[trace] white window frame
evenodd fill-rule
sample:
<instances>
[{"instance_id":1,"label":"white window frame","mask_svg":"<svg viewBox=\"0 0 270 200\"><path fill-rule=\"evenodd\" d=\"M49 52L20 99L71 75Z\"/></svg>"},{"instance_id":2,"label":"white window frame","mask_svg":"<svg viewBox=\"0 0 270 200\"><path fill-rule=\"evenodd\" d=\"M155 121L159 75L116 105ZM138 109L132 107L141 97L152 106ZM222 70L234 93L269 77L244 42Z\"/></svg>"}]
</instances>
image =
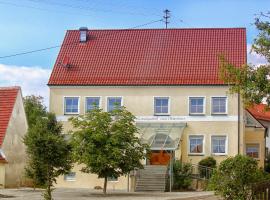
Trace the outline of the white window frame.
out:
<instances>
[{"instance_id":1,"label":"white window frame","mask_svg":"<svg viewBox=\"0 0 270 200\"><path fill-rule=\"evenodd\" d=\"M246 143L245 146L245 155L248 156L247 153L247 146L250 145L258 145L258 158L251 157L257 160L260 160L261 152L261 144L259 143Z\"/></svg>"},{"instance_id":2,"label":"white window frame","mask_svg":"<svg viewBox=\"0 0 270 200\"><path fill-rule=\"evenodd\" d=\"M119 182L119 177L115 178L118 180L108 180L108 182L110 182L114 183ZM109 177L108 176L108 178L109 178Z\"/></svg>"},{"instance_id":3,"label":"white window frame","mask_svg":"<svg viewBox=\"0 0 270 200\"><path fill-rule=\"evenodd\" d=\"M102 97L100 96L85 96L84 101L85 99L84 107L85 105L84 112L87 113L87 98L99 98L99 108L102 108Z\"/></svg>"},{"instance_id":4,"label":"white window frame","mask_svg":"<svg viewBox=\"0 0 270 200\"><path fill-rule=\"evenodd\" d=\"M106 103L105 108L107 113L108 111L108 99L111 98L121 98L121 106L123 106L123 100L124 102L123 96L106 96L106 101L105 105Z\"/></svg>"},{"instance_id":5,"label":"white window frame","mask_svg":"<svg viewBox=\"0 0 270 200\"><path fill-rule=\"evenodd\" d=\"M211 154L214 155L221 156L228 155L228 135L226 134L213 134L215 135L210 135L210 142ZM213 146L212 142L212 138L214 137L226 137L225 146L225 153L214 153L213 151L212 144Z\"/></svg>"},{"instance_id":6,"label":"white window frame","mask_svg":"<svg viewBox=\"0 0 270 200\"><path fill-rule=\"evenodd\" d=\"M194 116L199 115L205 115L206 113L206 96L188 96L188 111L189 115L193 116L196 115ZM190 99L193 98L203 98L203 113L191 113L190 110L190 105L191 107L190 103Z\"/></svg>"},{"instance_id":7,"label":"white window frame","mask_svg":"<svg viewBox=\"0 0 270 200\"><path fill-rule=\"evenodd\" d=\"M201 156L205 155L205 143L206 135L204 134L190 134L190 136L189 134L187 138L188 142L187 140L188 148L187 146L188 150L188 155L196 155ZM202 152L200 153L196 153L190 152L190 137L203 137Z\"/></svg>"},{"instance_id":8,"label":"white window frame","mask_svg":"<svg viewBox=\"0 0 270 200\"><path fill-rule=\"evenodd\" d=\"M70 182L76 181L76 172L69 172L71 173L75 173L75 174L74 178L68 178L68 174L64 174L64 180Z\"/></svg>"},{"instance_id":9,"label":"white window frame","mask_svg":"<svg viewBox=\"0 0 270 200\"><path fill-rule=\"evenodd\" d=\"M80 96L64 96L63 99L63 111L64 115L78 115L80 112ZM65 99L67 98L78 98L78 112L74 113L76 112L72 113L74 112L66 112L65 107L66 109L66 104L65 106L66 102Z\"/></svg>"},{"instance_id":10,"label":"white window frame","mask_svg":"<svg viewBox=\"0 0 270 200\"><path fill-rule=\"evenodd\" d=\"M154 115L159 116L169 116L170 115L171 107L171 100L170 96L153 96L153 111ZM168 113L155 113L155 99L158 98L168 98Z\"/></svg>"},{"instance_id":11,"label":"white window frame","mask_svg":"<svg viewBox=\"0 0 270 200\"><path fill-rule=\"evenodd\" d=\"M228 113L228 97L226 96L211 96L210 104L211 114L212 115L227 115ZM213 104L213 98L226 98L226 106L225 104L226 108L226 112L224 113L216 113L212 111L213 107L212 102Z\"/></svg>"}]
</instances>

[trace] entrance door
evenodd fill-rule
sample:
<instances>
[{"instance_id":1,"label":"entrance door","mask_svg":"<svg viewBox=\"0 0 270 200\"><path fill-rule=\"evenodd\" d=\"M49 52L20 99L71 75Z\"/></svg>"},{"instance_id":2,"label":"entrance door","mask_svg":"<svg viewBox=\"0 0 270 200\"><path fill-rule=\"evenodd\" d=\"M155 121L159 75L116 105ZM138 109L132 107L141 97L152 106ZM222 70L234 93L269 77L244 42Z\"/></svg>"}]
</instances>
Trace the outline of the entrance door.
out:
<instances>
[{"instance_id":1,"label":"entrance door","mask_svg":"<svg viewBox=\"0 0 270 200\"><path fill-rule=\"evenodd\" d=\"M170 161L170 154L168 152L161 150L159 151L152 151L151 153L150 160L150 164L153 165L168 165Z\"/></svg>"}]
</instances>

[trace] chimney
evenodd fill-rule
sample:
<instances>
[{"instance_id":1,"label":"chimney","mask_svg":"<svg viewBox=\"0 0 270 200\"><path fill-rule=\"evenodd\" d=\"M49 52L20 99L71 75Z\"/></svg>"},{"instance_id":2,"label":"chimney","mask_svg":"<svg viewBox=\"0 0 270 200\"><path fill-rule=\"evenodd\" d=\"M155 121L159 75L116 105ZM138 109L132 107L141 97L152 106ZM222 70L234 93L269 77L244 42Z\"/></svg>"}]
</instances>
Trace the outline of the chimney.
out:
<instances>
[{"instance_id":1,"label":"chimney","mask_svg":"<svg viewBox=\"0 0 270 200\"><path fill-rule=\"evenodd\" d=\"M86 27L82 27L79 29L80 33L80 42L83 43L87 41L87 34L88 28Z\"/></svg>"}]
</instances>

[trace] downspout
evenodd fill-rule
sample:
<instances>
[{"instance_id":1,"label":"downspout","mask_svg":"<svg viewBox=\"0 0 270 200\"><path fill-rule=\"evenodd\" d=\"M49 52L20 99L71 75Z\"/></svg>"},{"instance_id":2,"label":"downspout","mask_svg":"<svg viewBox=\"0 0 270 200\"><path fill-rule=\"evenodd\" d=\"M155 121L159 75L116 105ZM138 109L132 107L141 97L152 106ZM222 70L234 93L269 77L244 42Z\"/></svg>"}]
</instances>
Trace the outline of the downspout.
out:
<instances>
[{"instance_id":1,"label":"downspout","mask_svg":"<svg viewBox=\"0 0 270 200\"><path fill-rule=\"evenodd\" d=\"M238 154L240 154L240 95L238 91Z\"/></svg>"}]
</instances>

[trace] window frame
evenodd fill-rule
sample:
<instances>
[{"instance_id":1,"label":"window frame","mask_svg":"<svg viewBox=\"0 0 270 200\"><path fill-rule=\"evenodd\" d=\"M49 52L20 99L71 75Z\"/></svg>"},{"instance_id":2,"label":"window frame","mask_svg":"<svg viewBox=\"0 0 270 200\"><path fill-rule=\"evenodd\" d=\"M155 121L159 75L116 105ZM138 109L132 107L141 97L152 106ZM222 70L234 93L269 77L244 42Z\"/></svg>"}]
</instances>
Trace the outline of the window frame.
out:
<instances>
[{"instance_id":1,"label":"window frame","mask_svg":"<svg viewBox=\"0 0 270 200\"><path fill-rule=\"evenodd\" d=\"M227 115L228 113L228 97L226 96L211 96L210 108L211 110L211 115ZM226 102L225 106L226 112L222 113L219 113L213 112L213 98L226 98Z\"/></svg>"},{"instance_id":2,"label":"window frame","mask_svg":"<svg viewBox=\"0 0 270 200\"><path fill-rule=\"evenodd\" d=\"M123 100L124 102L123 96L106 96L106 112L111 112L109 111L108 110L109 103L108 102L109 98L121 98L121 105L119 106L123 106Z\"/></svg>"},{"instance_id":3,"label":"window frame","mask_svg":"<svg viewBox=\"0 0 270 200\"><path fill-rule=\"evenodd\" d=\"M84 107L85 105L84 111L85 113L89 112L87 110L87 98L99 98L99 106L97 107L102 108L102 104L101 106L102 102L102 97L100 96L85 96L84 100L85 99Z\"/></svg>"},{"instance_id":4,"label":"window frame","mask_svg":"<svg viewBox=\"0 0 270 200\"><path fill-rule=\"evenodd\" d=\"M212 155L221 156L228 155L228 140L229 138L227 134L212 134L214 135L210 135L210 143L211 153ZM225 153L214 153L213 150L213 146L212 148L213 143L212 138L215 137L224 137L226 138L225 143Z\"/></svg>"},{"instance_id":5,"label":"window frame","mask_svg":"<svg viewBox=\"0 0 270 200\"><path fill-rule=\"evenodd\" d=\"M64 115L78 115L80 112L80 96L64 96L63 99L63 111ZM66 98L78 98L78 112L66 112Z\"/></svg>"},{"instance_id":6,"label":"window frame","mask_svg":"<svg viewBox=\"0 0 270 200\"><path fill-rule=\"evenodd\" d=\"M261 144L259 143L246 143L245 148L245 155L250 157L247 153L247 146L250 145L258 145L258 158L252 157L250 158L253 158L257 160L260 160L261 152L260 147L261 149Z\"/></svg>"},{"instance_id":7,"label":"window frame","mask_svg":"<svg viewBox=\"0 0 270 200\"><path fill-rule=\"evenodd\" d=\"M108 177L108 182L119 182L119 177L116 177L114 181L112 178L113 177ZM110 181L110 179L111 179L111 180Z\"/></svg>"},{"instance_id":8,"label":"window frame","mask_svg":"<svg viewBox=\"0 0 270 200\"><path fill-rule=\"evenodd\" d=\"M205 154L205 138L206 138L205 134L190 134L189 136L188 134L187 141L188 139L187 145L188 143L187 149L188 147L188 155L193 156L204 156ZM191 150L190 147L190 138L193 137L202 137L202 152L200 153L194 153L189 150Z\"/></svg>"},{"instance_id":9,"label":"window frame","mask_svg":"<svg viewBox=\"0 0 270 200\"><path fill-rule=\"evenodd\" d=\"M190 116L199 116L206 115L206 96L188 96L188 112ZM203 112L201 113L192 113L190 108L191 104L191 99L193 98L203 98Z\"/></svg>"},{"instance_id":10,"label":"window frame","mask_svg":"<svg viewBox=\"0 0 270 200\"><path fill-rule=\"evenodd\" d=\"M66 181L71 182L76 181L76 172L69 172L68 174L64 174L64 181ZM74 175L75 173L74 178L68 178L68 176L70 173L74 173Z\"/></svg>"},{"instance_id":11,"label":"window frame","mask_svg":"<svg viewBox=\"0 0 270 200\"><path fill-rule=\"evenodd\" d=\"M170 96L153 96L153 112L155 116L170 116L170 110L171 112L170 106L171 108ZM155 110L156 101L155 103L156 98L162 98L160 99L164 98L163 99L167 98L168 100L168 113L156 113Z\"/></svg>"}]
</instances>

